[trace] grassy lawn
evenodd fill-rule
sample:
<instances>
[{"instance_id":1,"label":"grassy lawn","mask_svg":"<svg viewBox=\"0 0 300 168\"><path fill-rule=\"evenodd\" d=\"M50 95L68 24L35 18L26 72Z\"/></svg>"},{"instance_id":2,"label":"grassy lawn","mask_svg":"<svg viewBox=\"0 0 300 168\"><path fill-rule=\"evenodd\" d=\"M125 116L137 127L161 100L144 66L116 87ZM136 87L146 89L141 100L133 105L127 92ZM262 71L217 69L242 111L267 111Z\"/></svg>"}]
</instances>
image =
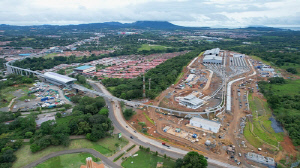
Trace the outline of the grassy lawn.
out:
<instances>
[{"instance_id":1,"label":"grassy lawn","mask_svg":"<svg viewBox=\"0 0 300 168\"><path fill-rule=\"evenodd\" d=\"M47 58L52 58L58 55L56 54L58 53L53 53L49 54L48 53L45 57L44 55L45 60Z\"/></svg>"},{"instance_id":2,"label":"grassy lawn","mask_svg":"<svg viewBox=\"0 0 300 168\"><path fill-rule=\"evenodd\" d=\"M248 142L255 147L257 147L261 146L261 142L255 137L257 136L258 137L265 142L272 145L277 146L278 146L278 142L283 141L283 138L284 134L282 133L275 133L271 126L271 121L268 119L272 116L272 112L269 108L267 102L266 102L262 100L257 97L252 97L252 94L249 94L249 104L253 117L253 119L252 123L248 122L245 128L244 135ZM253 132L251 132L252 128L252 124L253 126Z\"/></svg>"},{"instance_id":3,"label":"grassy lawn","mask_svg":"<svg viewBox=\"0 0 300 168\"><path fill-rule=\"evenodd\" d=\"M20 101L24 101L26 99L34 99L37 97L33 94L29 95L25 95L19 98Z\"/></svg>"},{"instance_id":4,"label":"grassy lawn","mask_svg":"<svg viewBox=\"0 0 300 168\"><path fill-rule=\"evenodd\" d=\"M296 68L296 69L298 73L295 75L298 75L299 77L300 73L300 65L299 64L285 63L285 65L280 67L281 68L286 70L288 68Z\"/></svg>"},{"instance_id":5,"label":"grassy lawn","mask_svg":"<svg viewBox=\"0 0 300 168\"><path fill-rule=\"evenodd\" d=\"M148 153L144 151L139 151L135 154L138 154L138 156L131 158L133 157L126 158L128 159L123 162L122 162L121 166L122 166L125 168L152 168L156 167L158 161L159 162L163 162L164 168L171 168L175 167L175 162L172 160L165 159L161 157L157 156L155 156L151 153ZM132 162L134 163L131 163Z\"/></svg>"},{"instance_id":6,"label":"grassy lawn","mask_svg":"<svg viewBox=\"0 0 300 168\"><path fill-rule=\"evenodd\" d=\"M277 95L284 95L282 94L289 95L299 95L300 85L300 80L287 80L286 79L287 83L283 85L272 85L272 86L274 89L274 94Z\"/></svg>"},{"instance_id":7,"label":"grassy lawn","mask_svg":"<svg viewBox=\"0 0 300 168\"><path fill-rule=\"evenodd\" d=\"M164 46L159 45L155 45L143 44L138 50L138 51L147 50L163 50L167 48Z\"/></svg>"},{"instance_id":8,"label":"grassy lawn","mask_svg":"<svg viewBox=\"0 0 300 168\"><path fill-rule=\"evenodd\" d=\"M15 153L17 157L17 160L13 163L13 168L19 168L29 164L41 158L50 154L51 153L66 150L84 148L90 148L95 150L106 156L110 156L117 152L117 147L115 147L116 142L117 144L118 142L121 147L123 147L128 144L128 140L122 137L120 141L118 138L118 135L114 135L114 137L113 138L109 137L102 139L97 142L92 142L86 139L72 140L69 146L68 147L60 146L52 146L45 149L36 153L32 153L30 150L30 145L25 145Z\"/></svg>"},{"instance_id":9,"label":"grassy lawn","mask_svg":"<svg viewBox=\"0 0 300 168\"><path fill-rule=\"evenodd\" d=\"M181 72L178 76L175 82L173 83L176 84L177 84L182 77L183 77L184 73L185 72ZM184 68L185 68L185 67L184 66Z\"/></svg>"},{"instance_id":10,"label":"grassy lawn","mask_svg":"<svg viewBox=\"0 0 300 168\"><path fill-rule=\"evenodd\" d=\"M247 141L253 146L257 148L261 147L262 146L262 142L258 139L252 134L251 129L252 125L251 122L248 122L246 125L245 129L244 130L244 135Z\"/></svg>"},{"instance_id":11,"label":"grassy lawn","mask_svg":"<svg viewBox=\"0 0 300 168\"><path fill-rule=\"evenodd\" d=\"M85 165L86 163L86 158L88 157L92 157L93 161L99 161L99 159L97 159L92 155L88 153L76 153L74 154L68 154L55 157L48 160L36 166L35 168L78 168L82 165Z\"/></svg>"}]
</instances>

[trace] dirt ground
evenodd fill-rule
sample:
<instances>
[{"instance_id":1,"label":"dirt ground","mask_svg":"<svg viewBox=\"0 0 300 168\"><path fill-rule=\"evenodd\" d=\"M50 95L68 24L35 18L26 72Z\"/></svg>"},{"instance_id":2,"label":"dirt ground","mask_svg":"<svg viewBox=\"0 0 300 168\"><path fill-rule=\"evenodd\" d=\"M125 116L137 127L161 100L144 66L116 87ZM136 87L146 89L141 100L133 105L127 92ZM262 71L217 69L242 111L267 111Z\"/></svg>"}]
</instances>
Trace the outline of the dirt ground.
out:
<instances>
[{"instance_id":1,"label":"dirt ground","mask_svg":"<svg viewBox=\"0 0 300 168\"><path fill-rule=\"evenodd\" d=\"M291 155L296 156L298 152L296 150L294 145L293 144L291 139L287 136L285 136L284 139L284 141L280 143L286 153L287 154Z\"/></svg>"}]
</instances>

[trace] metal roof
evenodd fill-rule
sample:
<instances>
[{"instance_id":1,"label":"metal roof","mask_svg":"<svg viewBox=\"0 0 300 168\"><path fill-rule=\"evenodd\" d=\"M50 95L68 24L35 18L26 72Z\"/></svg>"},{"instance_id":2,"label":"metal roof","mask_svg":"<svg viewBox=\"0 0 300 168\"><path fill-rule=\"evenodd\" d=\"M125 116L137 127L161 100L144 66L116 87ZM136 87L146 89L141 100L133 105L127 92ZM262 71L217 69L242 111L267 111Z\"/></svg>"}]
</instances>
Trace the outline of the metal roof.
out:
<instances>
[{"instance_id":1,"label":"metal roof","mask_svg":"<svg viewBox=\"0 0 300 168\"><path fill-rule=\"evenodd\" d=\"M203 60L217 60L222 61L223 58L219 56L213 55L208 55L204 57Z\"/></svg>"},{"instance_id":2,"label":"metal roof","mask_svg":"<svg viewBox=\"0 0 300 168\"><path fill-rule=\"evenodd\" d=\"M48 72L44 73L44 76L48 78L53 79L57 81L59 81L64 83L73 82L71 81L76 81L76 79L68 77L69 76L62 75L52 72Z\"/></svg>"},{"instance_id":3,"label":"metal roof","mask_svg":"<svg viewBox=\"0 0 300 168\"><path fill-rule=\"evenodd\" d=\"M189 120L192 121L198 122L203 124L208 125L215 127L220 128L221 124L219 122L206 119L197 117L193 117Z\"/></svg>"},{"instance_id":4,"label":"metal roof","mask_svg":"<svg viewBox=\"0 0 300 168\"><path fill-rule=\"evenodd\" d=\"M73 69L78 70L83 70L88 69L93 67L95 66L81 66Z\"/></svg>"},{"instance_id":5,"label":"metal roof","mask_svg":"<svg viewBox=\"0 0 300 168\"><path fill-rule=\"evenodd\" d=\"M194 95L191 94L187 96L180 100L183 102L189 103L194 105L198 105L204 102L203 100L198 98Z\"/></svg>"}]
</instances>

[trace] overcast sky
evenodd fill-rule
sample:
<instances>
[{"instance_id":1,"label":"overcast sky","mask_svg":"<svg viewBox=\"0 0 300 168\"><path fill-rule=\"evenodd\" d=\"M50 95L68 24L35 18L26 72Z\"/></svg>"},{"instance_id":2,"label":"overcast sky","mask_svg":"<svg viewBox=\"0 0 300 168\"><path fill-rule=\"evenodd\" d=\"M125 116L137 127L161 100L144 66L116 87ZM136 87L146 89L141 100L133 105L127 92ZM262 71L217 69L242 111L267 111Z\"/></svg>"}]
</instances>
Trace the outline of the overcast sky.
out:
<instances>
[{"instance_id":1,"label":"overcast sky","mask_svg":"<svg viewBox=\"0 0 300 168\"><path fill-rule=\"evenodd\" d=\"M300 27L300 0L0 0L0 24L25 25L55 24L62 25L69 24L94 23L114 21L125 22L132 22L141 20L166 21L179 25L186 26L199 26L222 27L244 27L250 25L262 25L278 27L282 26L287 27Z\"/></svg>"}]
</instances>

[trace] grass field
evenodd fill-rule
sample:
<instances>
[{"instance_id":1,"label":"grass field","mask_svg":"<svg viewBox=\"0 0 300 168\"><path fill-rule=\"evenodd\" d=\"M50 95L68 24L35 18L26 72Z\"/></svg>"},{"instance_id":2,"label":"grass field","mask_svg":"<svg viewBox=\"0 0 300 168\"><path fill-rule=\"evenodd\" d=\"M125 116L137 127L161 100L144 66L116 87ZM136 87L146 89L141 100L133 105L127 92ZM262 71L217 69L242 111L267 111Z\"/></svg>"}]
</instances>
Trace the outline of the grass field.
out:
<instances>
[{"instance_id":1,"label":"grass field","mask_svg":"<svg viewBox=\"0 0 300 168\"><path fill-rule=\"evenodd\" d=\"M165 159L159 156L155 156L151 153L148 153L144 151L139 151L135 154L138 154L138 156L132 158L132 157L127 158L121 165L125 168L152 168L156 167L158 161L159 162L163 162L163 164L164 168L171 168L175 167L175 162L172 160ZM134 163L131 163L132 162Z\"/></svg>"},{"instance_id":2,"label":"grass field","mask_svg":"<svg viewBox=\"0 0 300 168\"><path fill-rule=\"evenodd\" d=\"M57 56L57 53L52 53L50 54L46 54L48 55L44 56L45 60L47 58L52 58Z\"/></svg>"},{"instance_id":3,"label":"grass field","mask_svg":"<svg viewBox=\"0 0 300 168\"><path fill-rule=\"evenodd\" d=\"M262 144L261 140L269 144L277 147L279 142L283 141L284 134L282 133L275 133L272 127L271 126L271 121L268 119L272 116L272 112L269 108L267 102L266 102L262 100L257 97L252 97L252 94L249 94L248 101L249 99L249 105L253 116L253 120L252 122L248 122L245 128L244 135L248 142L255 147L260 147Z\"/></svg>"},{"instance_id":4,"label":"grass field","mask_svg":"<svg viewBox=\"0 0 300 168\"><path fill-rule=\"evenodd\" d=\"M99 159L97 159L92 155L88 153L77 153L73 154L68 154L55 157L48 160L36 166L35 168L78 168L82 165L86 165L86 161L85 161L87 157L92 157L93 161L99 161Z\"/></svg>"},{"instance_id":5,"label":"grass field","mask_svg":"<svg viewBox=\"0 0 300 168\"><path fill-rule=\"evenodd\" d=\"M147 50L163 50L167 48L165 46L157 45L143 44L138 50L138 51Z\"/></svg>"},{"instance_id":6,"label":"grass field","mask_svg":"<svg viewBox=\"0 0 300 168\"><path fill-rule=\"evenodd\" d=\"M283 85L272 85L274 92L275 95L284 95L282 94L289 95L299 95L300 87L300 80L287 80L286 79L287 83Z\"/></svg>"},{"instance_id":7,"label":"grass field","mask_svg":"<svg viewBox=\"0 0 300 168\"><path fill-rule=\"evenodd\" d=\"M1 94L0 103L0 108L5 107L7 107L12 99L15 97L13 94L15 90L21 89L26 92L26 90L27 92L29 87L31 87L33 86L29 84L25 85L26 84L22 85L16 86L11 86L0 90L0 96ZM8 102L2 102L2 101L4 99Z\"/></svg>"},{"instance_id":8,"label":"grass field","mask_svg":"<svg viewBox=\"0 0 300 168\"><path fill-rule=\"evenodd\" d=\"M33 94L29 95L25 95L21 97L18 98L19 100L24 101L26 99L34 99L37 97Z\"/></svg>"},{"instance_id":9,"label":"grass field","mask_svg":"<svg viewBox=\"0 0 300 168\"><path fill-rule=\"evenodd\" d=\"M70 147L58 146L52 146L45 149L36 153L32 153L30 150L30 145L25 145L15 153L17 157L17 160L13 163L13 168L19 168L29 164L41 158L50 154L51 153L66 150L84 148L90 148L95 150L106 156L110 156L117 152L117 147L114 145L118 142L121 147L123 147L128 144L128 140L122 137L120 141L118 138L118 135L114 135L114 137L113 138L109 137L102 139L97 142L92 142L86 139L72 140L69 146Z\"/></svg>"},{"instance_id":10,"label":"grass field","mask_svg":"<svg viewBox=\"0 0 300 168\"><path fill-rule=\"evenodd\" d=\"M296 68L296 69L298 73L296 75L300 76L300 65L299 64L285 63L285 65L280 67L281 68L286 70L288 68Z\"/></svg>"}]
</instances>

